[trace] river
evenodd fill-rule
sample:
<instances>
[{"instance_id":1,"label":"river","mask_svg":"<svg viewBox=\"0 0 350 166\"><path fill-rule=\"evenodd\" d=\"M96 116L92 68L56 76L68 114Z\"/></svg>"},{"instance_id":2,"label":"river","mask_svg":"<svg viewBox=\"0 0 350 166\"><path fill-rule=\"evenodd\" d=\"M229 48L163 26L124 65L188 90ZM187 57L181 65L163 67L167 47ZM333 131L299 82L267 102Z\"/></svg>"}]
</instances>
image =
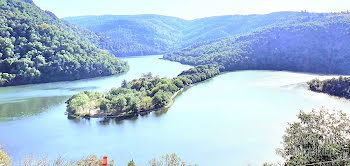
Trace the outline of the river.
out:
<instances>
[{"instance_id":1,"label":"river","mask_svg":"<svg viewBox=\"0 0 350 166\"><path fill-rule=\"evenodd\" d=\"M0 142L16 163L25 156L47 157L53 159L60 156L66 159L80 159L85 156L92 154L100 156L106 155L114 159L117 165L126 165L129 160L133 159L137 165L145 165L153 158L166 153L177 153L183 160L203 166L212 165L260 165L264 162L282 161L280 157L275 153L275 149L280 147L281 138L288 123L296 119L296 114L301 110L309 111L313 108L324 106L331 109L340 109L348 111L350 107L350 101L308 91L305 82L313 78L326 78L327 76L277 71L245 71L225 73L187 89L178 96L171 108L133 119L121 121L102 121L98 119L84 120L86 119L69 120L65 114L65 102L69 96L84 90L97 90L102 92L114 87L118 87L124 79L131 80L140 77L142 73L149 72L162 77L174 77L182 71L191 67L183 64L158 59L162 56L146 56L142 57L126 58L130 65L130 71L123 75L68 82L63 82L0 88Z\"/></svg>"}]
</instances>

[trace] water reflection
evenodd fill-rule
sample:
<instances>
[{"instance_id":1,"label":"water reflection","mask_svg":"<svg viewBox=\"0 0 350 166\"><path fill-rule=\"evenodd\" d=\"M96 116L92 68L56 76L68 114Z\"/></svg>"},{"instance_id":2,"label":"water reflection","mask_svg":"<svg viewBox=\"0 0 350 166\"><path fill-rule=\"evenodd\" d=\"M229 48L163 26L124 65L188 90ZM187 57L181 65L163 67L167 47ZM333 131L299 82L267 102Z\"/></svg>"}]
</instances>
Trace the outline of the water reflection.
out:
<instances>
[{"instance_id":1,"label":"water reflection","mask_svg":"<svg viewBox=\"0 0 350 166\"><path fill-rule=\"evenodd\" d=\"M102 118L98 120L100 121L98 121L100 125L120 125L124 123L124 121L128 122L135 123L139 117L140 116L135 116L133 117L128 119L120 120L122 119L110 118Z\"/></svg>"},{"instance_id":2,"label":"water reflection","mask_svg":"<svg viewBox=\"0 0 350 166\"><path fill-rule=\"evenodd\" d=\"M0 122L15 120L31 116L34 116L46 111L50 110L50 107L60 105L64 105L66 100L71 96L82 91L93 90L104 92L114 87L119 87L121 83L124 79L129 81L133 79L138 78L143 74L141 73L151 72L155 75L159 75L161 77L174 77L182 71L191 67L174 62L167 61L160 59L162 55L157 55L155 56L150 56L126 58L124 60L128 61L131 69L126 73L121 74L121 75L96 78L81 80L49 83L28 85L8 87L0 87ZM65 109L61 111L64 112Z\"/></svg>"},{"instance_id":3,"label":"water reflection","mask_svg":"<svg viewBox=\"0 0 350 166\"><path fill-rule=\"evenodd\" d=\"M52 107L62 103L67 100L68 96L59 96L57 97L46 97L28 98L6 103L0 103L0 122L14 120L25 117L37 115L46 110L48 110Z\"/></svg>"}]
</instances>

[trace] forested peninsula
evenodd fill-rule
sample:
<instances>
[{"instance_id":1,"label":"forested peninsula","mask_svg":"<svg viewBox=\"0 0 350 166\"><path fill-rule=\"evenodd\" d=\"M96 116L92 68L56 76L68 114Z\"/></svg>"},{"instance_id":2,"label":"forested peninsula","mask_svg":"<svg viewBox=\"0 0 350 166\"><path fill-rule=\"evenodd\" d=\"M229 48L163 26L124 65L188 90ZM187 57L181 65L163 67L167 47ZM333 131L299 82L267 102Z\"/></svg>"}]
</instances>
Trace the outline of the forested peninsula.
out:
<instances>
[{"instance_id":1,"label":"forested peninsula","mask_svg":"<svg viewBox=\"0 0 350 166\"><path fill-rule=\"evenodd\" d=\"M108 52L97 48L93 43L94 40L98 40L98 36L86 30L83 30L58 19L54 14L48 11L43 11L30 0L23 1L21 0L0 0L0 86L7 86L49 82L60 81L66 81L112 75L127 71L128 67L127 63L115 57Z\"/></svg>"},{"instance_id":2,"label":"forested peninsula","mask_svg":"<svg viewBox=\"0 0 350 166\"><path fill-rule=\"evenodd\" d=\"M329 94L329 95L334 96L350 99L350 77L345 77L339 76L341 77L323 80L315 79L308 82L307 83L311 91Z\"/></svg>"},{"instance_id":3,"label":"forested peninsula","mask_svg":"<svg viewBox=\"0 0 350 166\"><path fill-rule=\"evenodd\" d=\"M94 92L88 91L82 92L71 97L67 102L67 111L69 116L88 117L110 117L124 119L136 116L140 114L158 110L169 106L176 96L178 92L182 91L185 88L213 77L219 74L220 72L217 66L209 65L201 65L182 72L176 77L171 79L154 76L150 73L144 74L141 78L133 80L129 82L123 81L123 82L120 88L112 88L109 92L105 93Z\"/></svg>"}]
</instances>

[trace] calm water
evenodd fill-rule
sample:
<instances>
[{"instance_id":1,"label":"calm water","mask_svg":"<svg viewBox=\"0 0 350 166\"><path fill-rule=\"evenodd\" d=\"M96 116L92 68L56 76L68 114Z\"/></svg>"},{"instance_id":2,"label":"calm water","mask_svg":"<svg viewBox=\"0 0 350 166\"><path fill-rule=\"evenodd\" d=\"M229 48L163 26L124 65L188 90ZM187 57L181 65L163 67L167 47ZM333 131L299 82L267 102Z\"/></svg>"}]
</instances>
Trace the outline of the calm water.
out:
<instances>
[{"instance_id":1,"label":"calm water","mask_svg":"<svg viewBox=\"0 0 350 166\"><path fill-rule=\"evenodd\" d=\"M350 103L346 100L308 91L304 82L316 77L322 76L284 72L260 71L247 71L226 73L188 89L181 94L170 109L155 113L135 119L118 122L114 121L86 120L68 120L65 114L65 100L71 95L83 90L92 89L102 91L119 85L123 79L129 80L139 77L142 73L150 71L161 76L173 77L189 67L178 63L159 60L159 56L128 58L131 69L126 75L71 82L66 82L3 88L0 88L0 141L16 162L25 156L32 154L36 156L54 158L61 156L68 159L79 159L89 154L106 155L114 159L118 165L126 165L127 161L133 159L139 165L146 165L149 160L167 153L176 153L186 161L203 165L258 165L264 162L271 162L281 160L275 153L288 122L295 120L299 110L309 111L313 108L318 108L322 106L349 111Z\"/></svg>"}]
</instances>

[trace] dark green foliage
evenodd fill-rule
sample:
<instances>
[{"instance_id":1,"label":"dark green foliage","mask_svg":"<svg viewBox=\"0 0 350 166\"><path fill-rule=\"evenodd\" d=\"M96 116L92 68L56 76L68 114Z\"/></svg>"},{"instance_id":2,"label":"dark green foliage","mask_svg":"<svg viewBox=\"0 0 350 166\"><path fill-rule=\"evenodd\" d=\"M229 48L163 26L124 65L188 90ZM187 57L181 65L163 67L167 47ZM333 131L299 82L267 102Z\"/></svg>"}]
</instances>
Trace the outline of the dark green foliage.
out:
<instances>
[{"instance_id":1,"label":"dark green foliage","mask_svg":"<svg viewBox=\"0 0 350 166\"><path fill-rule=\"evenodd\" d=\"M88 16L65 18L65 20L82 27L90 30L101 36L101 40L98 41L101 48L106 49L118 56L130 56L153 55L162 53L165 51L180 47L180 41L182 33L181 31L183 28L186 21L178 18L154 15L123 16L118 16L107 15L103 16Z\"/></svg>"},{"instance_id":2,"label":"dark green foliage","mask_svg":"<svg viewBox=\"0 0 350 166\"><path fill-rule=\"evenodd\" d=\"M127 64L108 53L99 49L89 42L91 40L96 37L91 33L83 31L60 20L50 12L41 10L33 4L17 0L0 0L0 86L16 85L34 83L72 80L117 74L127 70Z\"/></svg>"},{"instance_id":3,"label":"dark green foliage","mask_svg":"<svg viewBox=\"0 0 350 166\"><path fill-rule=\"evenodd\" d=\"M167 59L193 65L216 64L221 66L221 71L229 71L249 69L268 70L285 70L301 72L348 74L350 73L348 66L350 66L350 18L345 15L334 15L326 17L323 21L312 21L304 23L285 25L277 25L266 27L256 31L246 34L223 39L216 41L193 45L180 51L167 54L163 57Z\"/></svg>"},{"instance_id":4,"label":"dark green foliage","mask_svg":"<svg viewBox=\"0 0 350 166\"><path fill-rule=\"evenodd\" d=\"M220 71L218 66L210 65L200 65L198 66L182 72L179 76L182 76L188 79L193 83L195 83L203 81L216 75L220 74ZM187 84L186 80L185 82L184 80L184 84ZM180 77L179 79L181 79Z\"/></svg>"},{"instance_id":5,"label":"dark green foliage","mask_svg":"<svg viewBox=\"0 0 350 166\"><path fill-rule=\"evenodd\" d=\"M243 15L223 16L203 18L194 20L187 20L171 17L155 15L116 16L111 15L99 16L87 16L64 18L69 22L90 30L98 34L102 38L95 41L103 48L109 50L117 56L143 55L160 54L166 52L172 51L192 45L196 43L215 40L229 36L247 33L267 26L276 25L286 25L314 21L322 21L326 19L329 14L314 14L303 12L278 12L264 15Z\"/></svg>"},{"instance_id":6,"label":"dark green foliage","mask_svg":"<svg viewBox=\"0 0 350 166\"><path fill-rule=\"evenodd\" d=\"M155 93L152 99L153 103L155 108L161 108L165 106L170 102L172 93L170 92L165 92L162 90L160 90L156 93Z\"/></svg>"},{"instance_id":7,"label":"dark green foliage","mask_svg":"<svg viewBox=\"0 0 350 166\"><path fill-rule=\"evenodd\" d=\"M328 94L334 96L343 97L349 99L350 99L350 77L341 77L337 78L334 78L321 81L317 79L312 80L307 83L309 86L310 90L317 92L327 93Z\"/></svg>"},{"instance_id":8,"label":"dark green foliage","mask_svg":"<svg viewBox=\"0 0 350 166\"><path fill-rule=\"evenodd\" d=\"M89 116L110 115L122 116L124 115L131 114L163 108L169 104L176 93L181 89L194 83L200 82L213 77L220 73L218 67L206 65L208 66L199 66L183 72L177 77L172 79L155 77L150 73L143 74L141 78L133 80L129 82L123 81L121 88L113 88L105 94L90 92L83 92L72 97L67 102L67 112L80 116L91 115ZM92 115L90 110L98 109L99 110L96 114Z\"/></svg>"},{"instance_id":9,"label":"dark green foliage","mask_svg":"<svg viewBox=\"0 0 350 166\"><path fill-rule=\"evenodd\" d=\"M322 108L319 112L314 110L312 112L306 113L302 111L298 114L298 121L296 122L290 123L283 138L282 144L284 148L276 150L286 161L285 165L289 166L300 165L335 165L339 166L348 165L350 153L349 147L350 143L350 121L348 116L341 111L333 111ZM322 164L316 164L314 163L327 162Z\"/></svg>"}]
</instances>

